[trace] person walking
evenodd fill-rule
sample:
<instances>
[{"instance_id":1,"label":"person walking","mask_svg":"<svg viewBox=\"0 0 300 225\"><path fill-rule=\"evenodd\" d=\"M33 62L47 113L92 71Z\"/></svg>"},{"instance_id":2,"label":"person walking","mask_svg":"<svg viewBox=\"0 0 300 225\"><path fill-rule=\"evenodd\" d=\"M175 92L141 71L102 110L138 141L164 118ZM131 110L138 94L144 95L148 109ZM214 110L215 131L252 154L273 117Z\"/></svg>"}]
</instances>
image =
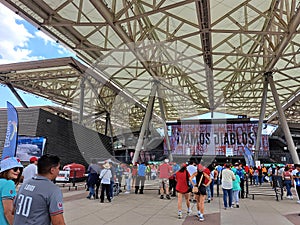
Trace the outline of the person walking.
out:
<instances>
[{"instance_id":1,"label":"person walking","mask_svg":"<svg viewBox=\"0 0 300 225\"><path fill-rule=\"evenodd\" d=\"M60 157L53 155L42 155L38 160L38 174L34 177L26 182L22 184L16 197L15 204L15 210L14 225L22 225L26 224L37 225L65 225L63 213L63 196L61 191L59 187L53 183L53 182L59 173L60 163Z\"/></svg>"},{"instance_id":2,"label":"person walking","mask_svg":"<svg viewBox=\"0 0 300 225\"><path fill-rule=\"evenodd\" d=\"M175 176L176 180L176 189L178 197L177 205L178 209L178 218L181 219L182 217L182 203L183 197L184 195L185 199L187 210L187 214L190 215L191 213L189 197L189 190L188 192L189 184L189 178L190 176L186 168L187 167L186 164L183 163L180 169L176 172Z\"/></svg>"},{"instance_id":3,"label":"person walking","mask_svg":"<svg viewBox=\"0 0 300 225\"><path fill-rule=\"evenodd\" d=\"M234 174L231 170L230 168L230 164L226 163L225 165L225 169L223 169L221 173L222 179L223 200L224 206L225 211L228 207L228 204L231 209L232 207L232 191L233 183L232 181L236 179ZM229 199L229 203L228 201Z\"/></svg>"},{"instance_id":4,"label":"person walking","mask_svg":"<svg viewBox=\"0 0 300 225\"><path fill-rule=\"evenodd\" d=\"M1 167L0 174L0 195L1 199L0 208L0 224L3 225L12 225L13 223L14 218L13 205L13 201L16 195L16 186L19 184L21 177L23 166L17 158L13 157L9 157L4 159L1 161L0 169Z\"/></svg>"},{"instance_id":5,"label":"person walking","mask_svg":"<svg viewBox=\"0 0 300 225\"><path fill-rule=\"evenodd\" d=\"M210 185L211 181L210 175L203 171L205 169L206 169L203 165L199 164L196 172L189 178L190 182L193 186L198 188L198 191L194 193L196 201L197 201L197 211L198 209L197 215L199 219L199 221L204 221L204 203L207 193L207 187ZM193 179L196 178L196 181Z\"/></svg>"},{"instance_id":6,"label":"person walking","mask_svg":"<svg viewBox=\"0 0 300 225\"><path fill-rule=\"evenodd\" d=\"M284 172L282 174L283 183L286 188L287 193L286 196L289 199L293 199L293 196L291 191L292 183L292 172L291 174L289 166L287 166L284 168Z\"/></svg>"},{"instance_id":7,"label":"person walking","mask_svg":"<svg viewBox=\"0 0 300 225\"><path fill-rule=\"evenodd\" d=\"M111 190L110 186L112 175L110 168L110 165L107 161L103 166L104 169L102 170L100 174L101 186L100 203L104 203L104 192L106 192L106 195L109 202L111 202L111 196L110 192Z\"/></svg>"},{"instance_id":8,"label":"person walking","mask_svg":"<svg viewBox=\"0 0 300 225\"><path fill-rule=\"evenodd\" d=\"M29 161L30 163L29 165L25 167L22 174L21 179L23 179L23 182L25 182L29 179L31 179L35 176L37 175L37 164L38 158L34 156L32 157L31 157Z\"/></svg>"}]
</instances>

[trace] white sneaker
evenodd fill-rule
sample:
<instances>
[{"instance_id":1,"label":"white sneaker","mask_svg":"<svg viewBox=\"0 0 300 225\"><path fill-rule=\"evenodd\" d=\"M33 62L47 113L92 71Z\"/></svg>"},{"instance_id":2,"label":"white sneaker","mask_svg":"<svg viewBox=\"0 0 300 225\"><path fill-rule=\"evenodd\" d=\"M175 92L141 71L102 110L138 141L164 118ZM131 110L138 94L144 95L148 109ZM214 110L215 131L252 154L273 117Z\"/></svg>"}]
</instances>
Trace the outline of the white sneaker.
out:
<instances>
[{"instance_id":1,"label":"white sneaker","mask_svg":"<svg viewBox=\"0 0 300 225\"><path fill-rule=\"evenodd\" d=\"M298 200L297 203L300 204L300 200Z\"/></svg>"},{"instance_id":2,"label":"white sneaker","mask_svg":"<svg viewBox=\"0 0 300 225\"><path fill-rule=\"evenodd\" d=\"M182 219L182 212L178 212L178 219Z\"/></svg>"},{"instance_id":3,"label":"white sneaker","mask_svg":"<svg viewBox=\"0 0 300 225\"><path fill-rule=\"evenodd\" d=\"M204 216L201 214L200 213L199 220L200 221L204 221Z\"/></svg>"},{"instance_id":4,"label":"white sneaker","mask_svg":"<svg viewBox=\"0 0 300 225\"><path fill-rule=\"evenodd\" d=\"M124 192L124 194L131 194L129 193L131 192L128 191Z\"/></svg>"},{"instance_id":5,"label":"white sneaker","mask_svg":"<svg viewBox=\"0 0 300 225\"><path fill-rule=\"evenodd\" d=\"M192 210L188 210L187 213L188 217L189 216L192 214Z\"/></svg>"}]
</instances>

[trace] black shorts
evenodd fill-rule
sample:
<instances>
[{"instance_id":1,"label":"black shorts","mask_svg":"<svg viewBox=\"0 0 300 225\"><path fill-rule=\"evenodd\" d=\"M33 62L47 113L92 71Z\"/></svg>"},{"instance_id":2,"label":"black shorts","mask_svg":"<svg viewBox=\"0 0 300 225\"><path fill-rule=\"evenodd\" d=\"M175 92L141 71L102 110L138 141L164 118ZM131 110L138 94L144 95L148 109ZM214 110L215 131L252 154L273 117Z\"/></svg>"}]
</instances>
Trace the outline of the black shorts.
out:
<instances>
[{"instance_id":1,"label":"black shorts","mask_svg":"<svg viewBox=\"0 0 300 225\"><path fill-rule=\"evenodd\" d=\"M198 187L198 192L194 194L199 195L207 195L206 191L206 187L202 185Z\"/></svg>"}]
</instances>

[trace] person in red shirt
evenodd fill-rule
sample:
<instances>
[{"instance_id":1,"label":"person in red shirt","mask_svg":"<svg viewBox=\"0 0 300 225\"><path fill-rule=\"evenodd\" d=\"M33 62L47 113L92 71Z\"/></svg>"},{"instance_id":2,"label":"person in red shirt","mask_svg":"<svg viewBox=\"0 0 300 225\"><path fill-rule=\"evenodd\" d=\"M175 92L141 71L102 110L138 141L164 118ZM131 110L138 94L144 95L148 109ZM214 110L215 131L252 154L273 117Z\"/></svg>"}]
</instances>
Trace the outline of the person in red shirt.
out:
<instances>
[{"instance_id":1,"label":"person in red shirt","mask_svg":"<svg viewBox=\"0 0 300 225\"><path fill-rule=\"evenodd\" d=\"M191 213L189 197L188 184L189 178L190 176L186 168L187 165L183 163L179 171L177 173L176 171L175 177L177 182L176 186L176 190L178 195L178 218L181 219L182 217L182 202L183 196L185 197L187 209L187 214L190 215Z\"/></svg>"},{"instance_id":2,"label":"person in red shirt","mask_svg":"<svg viewBox=\"0 0 300 225\"><path fill-rule=\"evenodd\" d=\"M169 164L169 160L167 159L165 159L163 164L160 165L158 169L159 177L161 179L160 186L160 195L161 193L160 199L163 199L164 197L164 190L165 188L166 198L169 199L170 199L169 191L169 187L168 180L172 173L172 168Z\"/></svg>"}]
</instances>

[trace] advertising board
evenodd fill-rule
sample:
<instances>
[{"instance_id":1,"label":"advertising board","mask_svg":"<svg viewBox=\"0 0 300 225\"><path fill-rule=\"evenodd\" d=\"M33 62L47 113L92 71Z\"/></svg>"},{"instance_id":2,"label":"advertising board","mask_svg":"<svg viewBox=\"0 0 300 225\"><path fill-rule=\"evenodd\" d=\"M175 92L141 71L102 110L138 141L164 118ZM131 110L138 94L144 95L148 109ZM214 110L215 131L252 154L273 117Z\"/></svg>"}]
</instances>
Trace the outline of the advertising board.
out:
<instances>
[{"instance_id":1,"label":"advertising board","mask_svg":"<svg viewBox=\"0 0 300 225\"><path fill-rule=\"evenodd\" d=\"M227 156L229 152L233 156L244 156L245 152L245 148L252 150L255 146L258 127L258 122L254 122L222 123L198 123L195 120L195 123L189 122L190 123L172 124L168 124L168 133L170 141L171 150L173 155L214 155ZM262 135L261 140L261 144L260 155L268 155L269 149L268 135ZM164 144L165 153L167 154L166 144Z\"/></svg>"}]
</instances>

